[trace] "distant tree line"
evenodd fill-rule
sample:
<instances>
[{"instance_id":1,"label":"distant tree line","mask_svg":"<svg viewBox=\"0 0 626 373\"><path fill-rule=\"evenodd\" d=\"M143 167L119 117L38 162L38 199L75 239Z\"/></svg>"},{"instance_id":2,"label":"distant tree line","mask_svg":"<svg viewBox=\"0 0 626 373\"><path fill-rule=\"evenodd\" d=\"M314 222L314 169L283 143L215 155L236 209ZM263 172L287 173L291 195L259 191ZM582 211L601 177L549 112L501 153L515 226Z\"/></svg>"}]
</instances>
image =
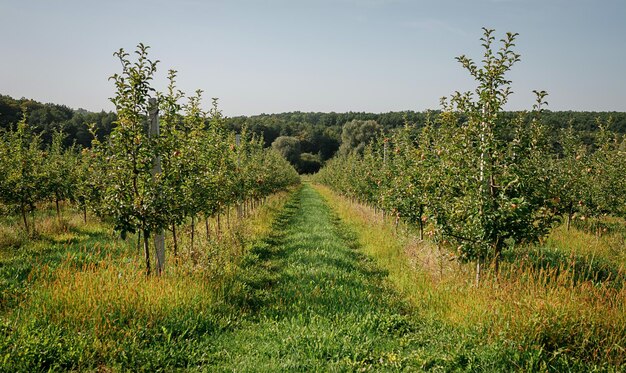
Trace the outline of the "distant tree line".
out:
<instances>
[{"instance_id":1,"label":"distant tree line","mask_svg":"<svg viewBox=\"0 0 626 373\"><path fill-rule=\"evenodd\" d=\"M269 147L281 136L293 137L299 140L300 164L309 172L314 171L322 164L337 153L342 143L342 134L346 123L357 121L374 121L384 132L403 127L408 122L418 130L429 120L436 121L440 110L419 112L407 111L382 113L348 112L344 113L294 112L231 117L224 120L227 129L239 132L245 127L252 134L263 137L265 147ZM40 136L44 145L51 145L54 132L60 131L65 134L63 141L64 146L76 145L83 148L90 147L93 138L88 126L94 123L97 137L101 140L109 135L117 118L116 113L103 111L96 113L81 109L75 110L63 105L48 103L44 104L27 98L15 99L6 95L0 95L0 129L7 129L16 126L25 110L28 122L35 134ZM598 120L607 124L612 117L610 131L620 134L626 134L626 112L595 112L555 111L543 110L542 121L555 138L561 130L570 127L582 137L582 142L592 146ZM502 116L511 119L519 117L519 112L503 112Z\"/></svg>"},{"instance_id":2,"label":"distant tree line","mask_svg":"<svg viewBox=\"0 0 626 373\"><path fill-rule=\"evenodd\" d=\"M63 105L48 103L44 104L27 98L15 99L9 96L0 94L0 130L16 129L18 123L25 115L34 134L40 137L44 145L51 145L56 132L64 133L63 146L68 147L73 144L85 148L90 147L93 139L89 126L94 123L97 136L102 139L108 136L111 132L114 121L118 118L115 113L102 111L98 113L91 112L81 109L75 110Z\"/></svg>"},{"instance_id":3,"label":"distant tree line","mask_svg":"<svg viewBox=\"0 0 626 373\"><path fill-rule=\"evenodd\" d=\"M289 154L288 159L301 173L314 173L329 159L338 154L345 154L353 148L363 147L367 141L362 141L368 136L375 136L378 132L391 133L409 123L416 133L421 130L428 121L437 122L441 110L420 112L408 111L382 113L378 114L359 112L335 113L314 113L294 112L275 114L264 114L253 116L239 116L226 119L226 127L236 131L244 127L255 134L263 137L266 146L273 146L283 154ZM547 129L549 138L557 139L562 130L571 128L581 137L581 141L587 145L594 145L595 133L598 129L598 121L611 124L609 130L618 134L626 134L626 112L587 112L542 110L542 121ZM502 119L512 121L520 117L521 112L502 112ZM559 142L555 140L553 145L558 152ZM502 133L503 137L512 137L513 133ZM295 151L300 157L294 155Z\"/></svg>"}]
</instances>

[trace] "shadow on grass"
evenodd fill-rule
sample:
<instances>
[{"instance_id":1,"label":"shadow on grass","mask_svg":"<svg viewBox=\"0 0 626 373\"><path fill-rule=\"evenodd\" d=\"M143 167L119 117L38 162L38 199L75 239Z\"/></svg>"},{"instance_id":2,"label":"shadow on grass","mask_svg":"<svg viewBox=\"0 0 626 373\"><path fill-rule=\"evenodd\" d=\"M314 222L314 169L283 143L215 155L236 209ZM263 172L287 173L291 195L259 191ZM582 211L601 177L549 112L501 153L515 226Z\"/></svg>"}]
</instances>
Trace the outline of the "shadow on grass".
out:
<instances>
[{"instance_id":1,"label":"shadow on grass","mask_svg":"<svg viewBox=\"0 0 626 373\"><path fill-rule=\"evenodd\" d=\"M300 195L297 191L285 205L281 214L277 217L272 225L271 234L264 239L254 244L242 259L239 271L227 293L227 303L247 314L256 314L268 301L271 290L279 280L280 274L285 264L284 258L285 254L285 248L282 244L285 238L286 227L290 224L294 216L299 211Z\"/></svg>"},{"instance_id":2,"label":"shadow on grass","mask_svg":"<svg viewBox=\"0 0 626 373\"><path fill-rule=\"evenodd\" d=\"M322 201L305 195L312 192L304 190L295 194L273 226L273 234L253 247L244 259L233 290L228 296L233 306L243 309L253 319L269 318L275 320L301 315L316 315L365 314L374 310L400 312L399 300L383 283L388 273L367 257L358 251L358 240L354 233L344 226Z\"/></svg>"},{"instance_id":3,"label":"shadow on grass","mask_svg":"<svg viewBox=\"0 0 626 373\"><path fill-rule=\"evenodd\" d=\"M541 271L550 271L555 274L549 278L557 279L559 275L566 274L570 276L574 284L590 281L596 285L604 285L618 289L620 289L624 286L625 274L613 264L605 259L600 257L589 257L578 255L565 253L556 249L544 248L529 248L504 252L503 260L508 263L525 266L531 268L537 273Z\"/></svg>"}]
</instances>

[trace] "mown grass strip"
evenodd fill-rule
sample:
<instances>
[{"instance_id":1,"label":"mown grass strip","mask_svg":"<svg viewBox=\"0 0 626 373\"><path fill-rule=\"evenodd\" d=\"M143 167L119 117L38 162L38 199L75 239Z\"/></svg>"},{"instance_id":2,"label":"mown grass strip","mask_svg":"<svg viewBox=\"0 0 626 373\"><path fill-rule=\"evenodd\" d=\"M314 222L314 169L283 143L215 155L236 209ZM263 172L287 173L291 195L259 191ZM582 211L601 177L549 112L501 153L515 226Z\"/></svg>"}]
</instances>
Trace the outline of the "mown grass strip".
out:
<instances>
[{"instance_id":1,"label":"mown grass strip","mask_svg":"<svg viewBox=\"0 0 626 373\"><path fill-rule=\"evenodd\" d=\"M238 327L222 334L212 343L209 351L211 368L217 371L341 371L454 370L493 369L493 350L477 349L472 338L458 338L455 331L436 322L426 320L414 312L391 287L387 279L387 272L369 257L360 252L358 240L353 231L340 222L316 190L306 184L287 206L272 235L264 242L252 250L243 267L238 285L242 291L234 292L242 297L234 300L247 317Z\"/></svg>"}]
</instances>

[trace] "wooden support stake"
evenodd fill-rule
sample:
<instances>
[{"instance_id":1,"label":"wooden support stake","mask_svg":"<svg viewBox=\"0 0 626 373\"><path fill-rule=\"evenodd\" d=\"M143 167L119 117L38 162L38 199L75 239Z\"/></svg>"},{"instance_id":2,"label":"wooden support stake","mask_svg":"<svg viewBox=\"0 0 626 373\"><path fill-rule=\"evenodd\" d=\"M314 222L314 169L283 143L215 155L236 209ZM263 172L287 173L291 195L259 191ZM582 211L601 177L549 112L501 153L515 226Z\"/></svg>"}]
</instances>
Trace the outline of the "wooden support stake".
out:
<instances>
[{"instance_id":1,"label":"wooden support stake","mask_svg":"<svg viewBox=\"0 0 626 373\"><path fill-rule=\"evenodd\" d=\"M241 136L240 134L236 134L235 141L236 139L237 157L237 163L238 169L241 165L240 155L241 149L240 151ZM237 216L240 220L241 219L243 215L242 203L239 201L237 205ZM243 189L242 192L243 194Z\"/></svg>"},{"instance_id":2,"label":"wooden support stake","mask_svg":"<svg viewBox=\"0 0 626 373\"><path fill-rule=\"evenodd\" d=\"M156 253L156 270L159 275L163 272L165 265L165 242L163 229L159 229L154 236L154 242ZM150 116L149 137L158 137L159 135L158 106L156 98L149 98L150 110ZM157 176L162 173L161 162L161 157L156 154L153 160L152 177L153 182Z\"/></svg>"}]
</instances>

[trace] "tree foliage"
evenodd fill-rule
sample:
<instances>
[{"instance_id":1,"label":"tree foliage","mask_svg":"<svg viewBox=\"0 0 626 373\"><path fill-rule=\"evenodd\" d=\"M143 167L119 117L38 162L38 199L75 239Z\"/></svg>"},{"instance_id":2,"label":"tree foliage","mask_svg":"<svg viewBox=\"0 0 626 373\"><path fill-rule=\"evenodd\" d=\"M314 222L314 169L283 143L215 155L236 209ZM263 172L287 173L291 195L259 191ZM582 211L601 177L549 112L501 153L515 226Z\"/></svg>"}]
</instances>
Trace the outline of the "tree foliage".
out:
<instances>
[{"instance_id":1,"label":"tree foliage","mask_svg":"<svg viewBox=\"0 0 626 373\"><path fill-rule=\"evenodd\" d=\"M295 171L284 159L263 156L267 152L255 138L242 134L241 144L235 144L234 135L224 130L224 119L215 100L208 113L201 108L202 91L198 91L183 104L184 93L176 89L176 71L170 69L167 93L158 93L150 85L157 70L157 62L148 57L148 46L138 44L135 61L122 49L115 53L122 65L122 72L111 77L116 87L116 95L111 99L117 110L116 125L106 142L97 142L94 151L100 164L107 166L97 168L103 172L103 190L100 211L113 219L116 229L123 233L142 231L144 238L144 250L147 272L151 272L148 239L151 235L169 228L175 236L177 227L190 217L192 230L192 251L196 218L200 216L209 217L219 213L229 205L243 203L250 198L259 199L299 181ZM159 133L150 133L147 129L149 120L154 120L157 108L161 112Z\"/></svg>"},{"instance_id":2,"label":"tree foliage","mask_svg":"<svg viewBox=\"0 0 626 373\"><path fill-rule=\"evenodd\" d=\"M300 141L298 138L290 136L280 136L271 144L272 148L284 157L288 161L293 165L296 166L300 160L301 150L301 146Z\"/></svg>"},{"instance_id":3,"label":"tree foliage","mask_svg":"<svg viewBox=\"0 0 626 373\"><path fill-rule=\"evenodd\" d=\"M18 208L21 214L24 226L27 233L35 228L28 225L27 214L35 211L36 203L46 198L45 190L46 180L44 157L44 153L41 148L41 140L39 136L33 134L24 114L22 118L18 123L16 131L9 131L2 134L0 158L0 197L3 203Z\"/></svg>"},{"instance_id":4,"label":"tree foliage","mask_svg":"<svg viewBox=\"0 0 626 373\"><path fill-rule=\"evenodd\" d=\"M353 120L343 125L341 136L341 144L339 148L339 155L346 155L352 153L362 154L366 146L373 141L382 129L382 127L374 120Z\"/></svg>"},{"instance_id":5,"label":"tree foliage","mask_svg":"<svg viewBox=\"0 0 626 373\"><path fill-rule=\"evenodd\" d=\"M449 99L442 99L442 110L426 118L425 123L418 125L407 122L404 127L381 135L361 152L340 152L339 156L328 162L315 178L350 197L382 209L386 214L419 226L422 233L426 222L430 226L429 234L436 242L454 245L458 259L477 262L477 279L481 264L492 260L496 266L503 250L510 246L535 242L545 236L556 220L563 214L570 218L576 213L591 216L606 214L624 215L623 144L609 129L614 125L601 121L591 141L586 141L584 134L569 127L555 132L544 123L546 91L535 91L538 100L532 110L512 116L502 110L511 93L507 72L519 61L519 55L514 52L516 34L508 33L496 47L494 31L485 29L482 41L484 52L480 64L465 56L456 58L478 84L474 92L454 93Z\"/></svg>"}]
</instances>

